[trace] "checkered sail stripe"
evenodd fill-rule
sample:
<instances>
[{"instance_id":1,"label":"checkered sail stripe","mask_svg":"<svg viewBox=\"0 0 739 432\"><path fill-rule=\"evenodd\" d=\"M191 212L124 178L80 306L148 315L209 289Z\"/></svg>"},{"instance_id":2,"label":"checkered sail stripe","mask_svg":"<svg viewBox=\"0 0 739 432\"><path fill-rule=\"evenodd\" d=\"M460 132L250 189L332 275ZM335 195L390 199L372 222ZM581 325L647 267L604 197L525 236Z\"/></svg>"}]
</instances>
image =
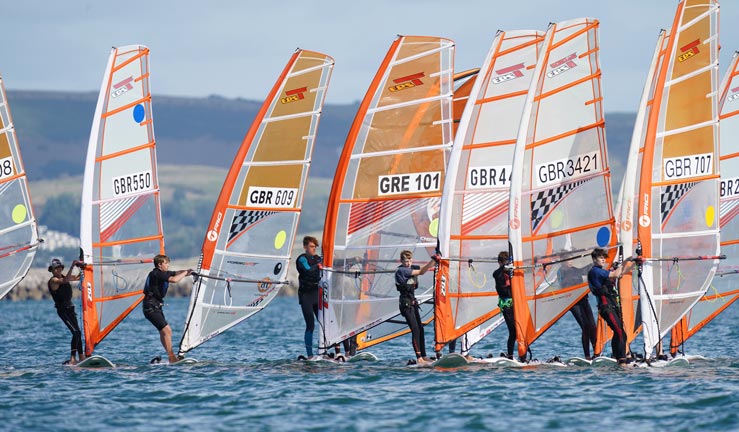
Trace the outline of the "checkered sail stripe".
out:
<instances>
[{"instance_id":1,"label":"checkered sail stripe","mask_svg":"<svg viewBox=\"0 0 739 432\"><path fill-rule=\"evenodd\" d=\"M241 210L234 217L230 229L228 241L230 242L232 239L245 230L251 225L266 217L276 213L275 211L263 211Z\"/></svg>"},{"instance_id":2,"label":"checkered sail stripe","mask_svg":"<svg viewBox=\"0 0 739 432\"><path fill-rule=\"evenodd\" d=\"M684 183L666 186L661 192L660 196L661 200L661 223L664 223L670 212L681 198L697 183L691 182L689 183Z\"/></svg>"},{"instance_id":3,"label":"checkered sail stripe","mask_svg":"<svg viewBox=\"0 0 739 432\"><path fill-rule=\"evenodd\" d=\"M562 199L570 192L579 186L590 180L591 179L586 179L559 186L555 188L539 192L531 204L531 209L532 231L535 231L547 213Z\"/></svg>"}]
</instances>

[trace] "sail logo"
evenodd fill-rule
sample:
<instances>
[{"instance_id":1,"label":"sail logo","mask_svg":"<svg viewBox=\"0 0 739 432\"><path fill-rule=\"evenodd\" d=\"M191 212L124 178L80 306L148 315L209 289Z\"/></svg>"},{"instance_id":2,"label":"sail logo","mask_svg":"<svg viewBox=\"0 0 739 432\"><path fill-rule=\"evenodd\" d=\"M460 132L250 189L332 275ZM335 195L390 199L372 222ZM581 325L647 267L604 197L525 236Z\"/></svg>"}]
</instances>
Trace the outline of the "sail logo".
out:
<instances>
[{"instance_id":1,"label":"sail logo","mask_svg":"<svg viewBox=\"0 0 739 432\"><path fill-rule=\"evenodd\" d=\"M393 80L396 85L390 87L387 89L391 92L395 92L418 86L423 85L423 82L419 79L425 76L423 72L420 72L415 74L398 78Z\"/></svg>"},{"instance_id":2,"label":"sail logo","mask_svg":"<svg viewBox=\"0 0 739 432\"><path fill-rule=\"evenodd\" d=\"M482 189L494 187L509 187L510 185L512 168L511 165L505 165L501 166L490 166L470 167L466 187L468 189Z\"/></svg>"},{"instance_id":3,"label":"sail logo","mask_svg":"<svg viewBox=\"0 0 739 432\"><path fill-rule=\"evenodd\" d=\"M446 275L442 274L440 280L440 292L442 297L446 297Z\"/></svg>"},{"instance_id":4,"label":"sail logo","mask_svg":"<svg viewBox=\"0 0 739 432\"><path fill-rule=\"evenodd\" d=\"M269 277L266 277L260 281L257 285L257 288L260 293L264 293L268 291L272 286L273 285Z\"/></svg>"},{"instance_id":5,"label":"sail logo","mask_svg":"<svg viewBox=\"0 0 739 432\"><path fill-rule=\"evenodd\" d=\"M575 52L555 62L550 64L553 69L547 73L547 78L552 78L578 66L573 60L578 56Z\"/></svg>"},{"instance_id":6,"label":"sail logo","mask_svg":"<svg viewBox=\"0 0 739 432\"><path fill-rule=\"evenodd\" d=\"M115 98L121 95L134 88L132 84L133 80L133 77L129 77L112 86L116 89L112 93L110 97Z\"/></svg>"},{"instance_id":7,"label":"sail logo","mask_svg":"<svg viewBox=\"0 0 739 432\"><path fill-rule=\"evenodd\" d=\"M580 154L557 160L549 161L535 166L535 170L537 185L542 186L553 184L558 184L564 181L581 177L597 172L601 169L598 157L598 151L592 151L592 152Z\"/></svg>"},{"instance_id":8,"label":"sail logo","mask_svg":"<svg viewBox=\"0 0 739 432\"><path fill-rule=\"evenodd\" d=\"M700 44L700 40L696 39L690 43L680 48L680 50L683 54L679 55L677 59L680 63L691 58L696 55L700 52L698 48Z\"/></svg>"},{"instance_id":9,"label":"sail logo","mask_svg":"<svg viewBox=\"0 0 739 432\"><path fill-rule=\"evenodd\" d=\"M731 89L732 94L727 97L727 101L729 102L733 102L735 100L739 98L739 87L737 87Z\"/></svg>"},{"instance_id":10,"label":"sail logo","mask_svg":"<svg viewBox=\"0 0 739 432\"><path fill-rule=\"evenodd\" d=\"M89 302L93 302L92 289L91 283L88 282L86 287L87 295L87 299Z\"/></svg>"},{"instance_id":11,"label":"sail logo","mask_svg":"<svg viewBox=\"0 0 739 432\"><path fill-rule=\"evenodd\" d=\"M638 221L640 226L647 228L651 223L651 219L649 216L649 203L650 199L649 194L645 193L643 196L642 213L640 216Z\"/></svg>"},{"instance_id":12,"label":"sail logo","mask_svg":"<svg viewBox=\"0 0 739 432\"><path fill-rule=\"evenodd\" d=\"M378 194L382 196L404 194L434 192L440 190L441 184L441 172L424 172L422 173L403 174L395 175L379 176L378 181Z\"/></svg>"},{"instance_id":13,"label":"sail logo","mask_svg":"<svg viewBox=\"0 0 739 432\"><path fill-rule=\"evenodd\" d=\"M522 63L505 68L494 71L500 76L493 78L491 82L494 84L500 84L514 79L524 77L522 70L525 67L523 63Z\"/></svg>"},{"instance_id":14,"label":"sail logo","mask_svg":"<svg viewBox=\"0 0 739 432\"><path fill-rule=\"evenodd\" d=\"M516 230L520 228L520 218L519 211L520 203L519 198L515 197L514 202L512 209L513 209L513 216L510 221L509 225L511 229Z\"/></svg>"},{"instance_id":15,"label":"sail logo","mask_svg":"<svg viewBox=\"0 0 739 432\"><path fill-rule=\"evenodd\" d=\"M622 221L621 226L624 231L631 231L632 227L632 221L627 219ZM627 199L625 203L625 214L630 215L632 215L632 205L633 203L631 199Z\"/></svg>"},{"instance_id":16,"label":"sail logo","mask_svg":"<svg viewBox=\"0 0 739 432\"><path fill-rule=\"evenodd\" d=\"M700 154L671 158L667 158L663 160L663 171L665 180L683 179L703 176L711 174L713 171L712 161L713 163L713 153Z\"/></svg>"},{"instance_id":17,"label":"sail logo","mask_svg":"<svg viewBox=\"0 0 739 432\"><path fill-rule=\"evenodd\" d=\"M207 234L207 239L212 242L216 241L218 237L218 230L219 230L222 219L222 212L218 212L218 214L215 222L213 227Z\"/></svg>"},{"instance_id":18,"label":"sail logo","mask_svg":"<svg viewBox=\"0 0 739 432\"><path fill-rule=\"evenodd\" d=\"M297 200L298 192L298 188L288 188L260 187L250 186L248 190L247 199L247 204L250 205L264 207L293 208Z\"/></svg>"},{"instance_id":19,"label":"sail logo","mask_svg":"<svg viewBox=\"0 0 739 432\"><path fill-rule=\"evenodd\" d=\"M285 104L298 101L304 99L304 93L307 92L307 87L301 87L301 88L290 90L285 92L286 97L281 98L281 104Z\"/></svg>"}]
</instances>

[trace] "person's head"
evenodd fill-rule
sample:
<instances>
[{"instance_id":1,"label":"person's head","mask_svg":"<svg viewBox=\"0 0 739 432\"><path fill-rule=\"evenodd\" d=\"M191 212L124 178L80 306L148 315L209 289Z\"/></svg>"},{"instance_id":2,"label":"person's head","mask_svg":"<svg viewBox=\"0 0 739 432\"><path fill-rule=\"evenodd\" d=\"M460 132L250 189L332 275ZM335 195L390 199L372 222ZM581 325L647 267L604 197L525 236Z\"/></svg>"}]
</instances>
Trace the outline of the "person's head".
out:
<instances>
[{"instance_id":1,"label":"person's head","mask_svg":"<svg viewBox=\"0 0 739 432\"><path fill-rule=\"evenodd\" d=\"M319 244L318 239L312 236L305 236L303 239L303 245L305 252L312 256L312 255L316 255L317 248L319 247Z\"/></svg>"},{"instance_id":2,"label":"person's head","mask_svg":"<svg viewBox=\"0 0 739 432\"><path fill-rule=\"evenodd\" d=\"M497 258L499 264L502 265L508 263L510 255L509 254L507 251L500 251Z\"/></svg>"},{"instance_id":3,"label":"person's head","mask_svg":"<svg viewBox=\"0 0 739 432\"><path fill-rule=\"evenodd\" d=\"M167 271L169 266L170 260L169 256L163 255L156 255L153 260L155 267L161 270Z\"/></svg>"},{"instance_id":4,"label":"person's head","mask_svg":"<svg viewBox=\"0 0 739 432\"><path fill-rule=\"evenodd\" d=\"M48 271L54 273L58 270L60 273L64 268L64 266L60 259L56 258L53 258L50 263L49 268L48 266Z\"/></svg>"},{"instance_id":5,"label":"person's head","mask_svg":"<svg viewBox=\"0 0 739 432\"><path fill-rule=\"evenodd\" d=\"M412 261L413 255L411 251L407 250L403 250L400 254L400 259L403 266L410 267L412 263Z\"/></svg>"},{"instance_id":6,"label":"person's head","mask_svg":"<svg viewBox=\"0 0 739 432\"><path fill-rule=\"evenodd\" d=\"M602 267L605 263L608 257L608 252L605 250L601 248L596 248L592 251L591 256L594 264L600 265Z\"/></svg>"}]
</instances>

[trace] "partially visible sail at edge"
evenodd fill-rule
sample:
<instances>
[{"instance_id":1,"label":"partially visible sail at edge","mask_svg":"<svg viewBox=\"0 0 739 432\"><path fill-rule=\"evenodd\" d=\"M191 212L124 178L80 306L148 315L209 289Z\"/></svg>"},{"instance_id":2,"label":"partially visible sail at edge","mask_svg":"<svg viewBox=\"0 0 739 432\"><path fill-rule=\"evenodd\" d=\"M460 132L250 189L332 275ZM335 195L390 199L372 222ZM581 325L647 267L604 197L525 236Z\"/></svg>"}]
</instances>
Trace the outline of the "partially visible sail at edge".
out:
<instances>
[{"instance_id":1,"label":"partially visible sail at edge","mask_svg":"<svg viewBox=\"0 0 739 432\"><path fill-rule=\"evenodd\" d=\"M672 329L670 349L674 355L681 350L681 345L739 298L739 218L739 155L735 143L739 134L739 56L739 52L735 52L720 88L720 168L721 176L719 222L721 233L720 245L722 254L727 258L720 262L712 283L708 290L682 320Z\"/></svg>"},{"instance_id":2,"label":"partially visible sail at edge","mask_svg":"<svg viewBox=\"0 0 739 432\"><path fill-rule=\"evenodd\" d=\"M89 356L100 341L108 334L141 302L146 275L151 269L153 256L165 253L162 229L149 78L149 48L139 45L112 48L93 120L86 161L82 195L80 231L82 255L85 265L81 286L86 352Z\"/></svg>"},{"instance_id":3,"label":"partially visible sail at edge","mask_svg":"<svg viewBox=\"0 0 739 432\"><path fill-rule=\"evenodd\" d=\"M444 186L439 227L439 251L442 257L436 277L435 308L435 323L436 351L440 351L444 345L466 334L460 347L464 353L500 323L500 317L489 323L484 322L499 315L494 279L490 276L497 266L495 257L499 251L508 249L507 211L512 159L524 101L529 88L540 45L545 33L534 31L498 32L472 89L457 131Z\"/></svg>"},{"instance_id":4,"label":"partially visible sail at edge","mask_svg":"<svg viewBox=\"0 0 739 432\"><path fill-rule=\"evenodd\" d=\"M718 264L719 242L718 209L719 205L718 116L718 3L714 0L686 0L679 2L656 82L654 101L647 123L636 211L637 240L646 261L638 274L645 358L649 358L658 350L662 339L707 291Z\"/></svg>"},{"instance_id":5,"label":"partially visible sail at edge","mask_svg":"<svg viewBox=\"0 0 739 432\"><path fill-rule=\"evenodd\" d=\"M29 193L28 184L6 95L2 78L0 77L0 260L0 300L26 276L38 248L39 243L36 222Z\"/></svg>"},{"instance_id":6,"label":"partially visible sail at edge","mask_svg":"<svg viewBox=\"0 0 739 432\"><path fill-rule=\"evenodd\" d=\"M530 350L530 345L588 291L584 273L574 282L564 283L557 278L561 260L578 256L595 247L612 248L616 243L603 112L598 37L598 21L590 18L581 18L550 25L544 40L540 57L527 95L513 158L508 218L510 247L514 268L512 280L513 301L519 356L524 357Z\"/></svg>"},{"instance_id":7,"label":"partially visible sail at edge","mask_svg":"<svg viewBox=\"0 0 739 432\"><path fill-rule=\"evenodd\" d=\"M324 262L331 268L324 268L324 290L319 312L322 329L319 348L324 349L398 315L398 296L393 275L399 263L399 253L405 249L413 251L415 263L423 263L435 252L439 207L447 160L452 143L453 41L437 37L399 36L392 44L359 109L348 135L329 198L323 241ZM416 295L421 303L431 298L434 278L430 272L420 278Z\"/></svg>"},{"instance_id":8,"label":"partially visible sail at edge","mask_svg":"<svg viewBox=\"0 0 739 432\"><path fill-rule=\"evenodd\" d=\"M255 118L235 157L216 204L203 244L198 272L199 278L194 285L179 353L185 353L265 308L277 294L286 281L292 248L295 239L319 121L334 62L330 56L312 51L297 50L291 57Z\"/></svg>"}]
</instances>

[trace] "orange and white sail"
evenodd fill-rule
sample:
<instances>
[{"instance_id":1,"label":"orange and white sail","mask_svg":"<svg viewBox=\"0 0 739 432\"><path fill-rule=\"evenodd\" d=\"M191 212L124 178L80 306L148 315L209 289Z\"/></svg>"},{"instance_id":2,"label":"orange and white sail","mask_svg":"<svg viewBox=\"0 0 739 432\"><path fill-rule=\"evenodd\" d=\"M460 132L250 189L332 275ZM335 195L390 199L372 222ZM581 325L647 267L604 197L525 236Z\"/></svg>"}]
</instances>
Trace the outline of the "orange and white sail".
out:
<instances>
[{"instance_id":1,"label":"orange and white sail","mask_svg":"<svg viewBox=\"0 0 739 432\"><path fill-rule=\"evenodd\" d=\"M435 251L439 208L447 161L453 140L452 123L453 69L454 44L451 40L435 37L399 36L392 44L360 106L347 138L338 166L329 199L323 238L324 270L324 290L319 312L322 329L319 348L324 349L399 315L398 294L394 280L394 273L399 264L399 255L402 250L413 251L415 263L425 263ZM432 298L433 276L430 272L420 277L416 295L421 303Z\"/></svg>"},{"instance_id":2,"label":"orange and white sail","mask_svg":"<svg viewBox=\"0 0 739 432\"><path fill-rule=\"evenodd\" d=\"M634 222L636 218L637 187L641 166L641 157L644 151L645 135L649 114L654 102L655 87L660 68L662 64L661 59L664 54L669 38L665 30L660 31L640 101L627 159L627 163L618 196L615 211L617 231L621 245L619 256L615 259L622 261L624 257L630 257L634 255L637 244L636 226ZM621 308L621 315L627 340L627 348L630 352L630 345L638 334L641 324L640 316L638 312L639 296L637 278L632 277L632 273L624 273L619 280L619 292ZM602 353L605 345L612 337L612 331L599 314L595 353Z\"/></svg>"},{"instance_id":3,"label":"orange and white sail","mask_svg":"<svg viewBox=\"0 0 739 432\"><path fill-rule=\"evenodd\" d=\"M39 243L36 220L34 215L26 176L2 78L0 76L0 206L4 209L0 214L0 276L0 300L26 276L38 248Z\"/></svg>"},{"instance_id":4,"label":"orange and white sail","mask_svg":"<svg viewBox=\"0 0 739 432\"><path fill-rule=\"evenodd\" d=\"M149 49L139 44L112 49L105 72L94 116L87 153L82 192L80 229L81 257L86 264L81 285L86 355L90 355L98 343L107 335L142 301L145 278L152 267L153 257L164 252L150 88Z\"/></svg>"},{"instance_id":5,"label":"orange and white sail","mask_svg":"<svg viewBox=\"0 0 739 432\"><path fill-rule=\"evenodd\" d=\"M461 348L463 353L502 322L497 304L498 298L492 274L497 267L497 255L500 250L508 250L508 204L512 159L523 108L545 32L535 31L499 31L484 61L469 97L456 134L443 191L439 227L439 251L442 257L436 277L435 308L436 351L440 351L444 345L464 335Z\"/></svg>"},{"instance_id":6,"label":"orange and white sail","mask_svg":"<svg viewBox=\"0 0 739 432\"><path fill-rule=\"evenodd\" d=\"M719 262L718 268L711 284L707 291L677 325L672 329L670 349L673 355L682 350L683 343L716 317L739 298L739 218L739 152L734 143L739 135L739 53L735 52L726 74L720 87L720 169L721 175L720 192L719 225L721 232L720 244L721 254L726 255L726 259Z\"/></svg>"},{"instance_id":7,"label":"orange and white sail","mask_svg":"<svg viewBox=\"0 0 739 432\"><path fill-rule=\"evenodd\" d=\"M179 348L181 355L265 308L287 282L287 273L301 211L318 126L334 62L333 58L321 53L299 49L293 54L264 102L235 157L215 206L204 240L198 271L199 277L194 285L182 339Z\"/></svg>"},{"instance_id":8,"label":"orange and white sail","mask_svg":"<svg viewBox=\"0 0 739 432\"><path fill-rule=\"evenodd\" d=\"M659 347L661 340L706 292L716 270L719 250L719 225L717 209L719 205L718 117L718 3L714 0L681 0L678 5L668 41L661 56L655 83L654 99L646 124L638 187L634 225L637 230L635 253L643 256L646 262L637 271L645 357L650 358Z\"/></svg>"},{"instance_id":9,"label":"orange and white sail","mask_svg":"<svg viewBox=\"0 0 739 432\"><path fill-rule=\"evenodd\" d=\"M513 268L512 287L519 356L525 356L531 344L588 291L584 273L581 280L564 285L556 275L563 260L580 257L576 267L583 267L590 251L595 247L612 248L616 241L602 101L598 35L599 22L591 18L581 18L549 25L527 95L513 156L508 215L508 232Z\"/></svg>"}]
</instances>

